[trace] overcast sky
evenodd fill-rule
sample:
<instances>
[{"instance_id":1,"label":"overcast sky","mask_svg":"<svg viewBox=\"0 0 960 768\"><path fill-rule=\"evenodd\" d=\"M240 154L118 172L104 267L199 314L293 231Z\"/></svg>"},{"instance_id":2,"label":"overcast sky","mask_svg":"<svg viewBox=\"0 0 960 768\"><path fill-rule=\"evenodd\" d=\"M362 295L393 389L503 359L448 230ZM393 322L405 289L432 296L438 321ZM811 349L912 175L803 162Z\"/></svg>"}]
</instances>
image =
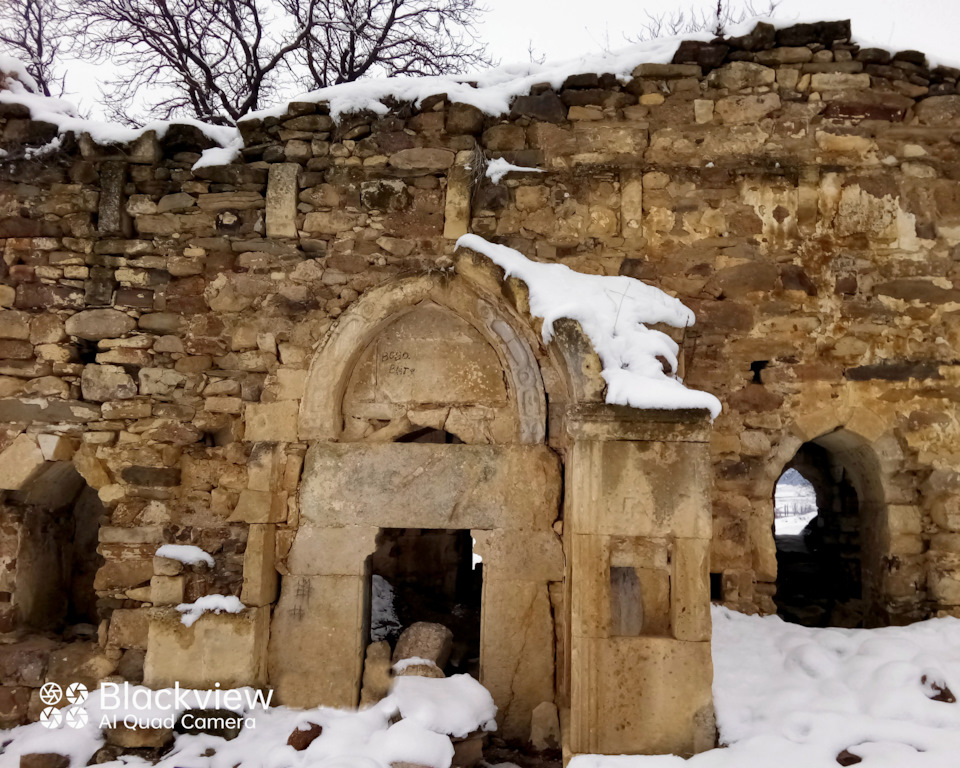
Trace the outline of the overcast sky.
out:
<instances>
[{"instance_id":1,"label":"overcast sky","mask_svg":"<svg viewBox=\"0 0 960 768\"><path fill-rule=\"evenodd\" d=\"M488 10L478 32L488 44L490 54L504 64L529 61L530 46L537 56L556 61L627 45L625 35L636 34L641 31L649 13L655 15L692 7L710 8L716 0L483 0ZM960 66L960 45L957 40L960 29L960 0L782 0L773 15L782 24L794 20L851 18L854 38L857 42L895 49L916 48L943 62ZM77 62L71 65L68 97L79 102L93 117L97 117L98 75L107 69ZM766 0L755 0L754 8L766 8Z\"/></svg>"},{"instance_id":2,"label":"overcast sky","mask_svg":"<svg viewBox=\"0 0 960 768\"><path fill-rule=\"evenodd\" d=\"M648 12L654 15L692 6L706 9L716 4L710 0L526 0L485 0L489 10L481 29L482 36L489 42L490 52L504 63L528 60L528 45L531 41L537 52L546 54L548 59L561 59L599 50L609 42L613 49L624 45L624 33L630 34L641 28ZM960 0L782 0L774 14L777 19L851 19L854 37L881 45L916 49L960 61ZM756 0L754 8L766 7L765 0Z\"/></svg>"}]
</instances>

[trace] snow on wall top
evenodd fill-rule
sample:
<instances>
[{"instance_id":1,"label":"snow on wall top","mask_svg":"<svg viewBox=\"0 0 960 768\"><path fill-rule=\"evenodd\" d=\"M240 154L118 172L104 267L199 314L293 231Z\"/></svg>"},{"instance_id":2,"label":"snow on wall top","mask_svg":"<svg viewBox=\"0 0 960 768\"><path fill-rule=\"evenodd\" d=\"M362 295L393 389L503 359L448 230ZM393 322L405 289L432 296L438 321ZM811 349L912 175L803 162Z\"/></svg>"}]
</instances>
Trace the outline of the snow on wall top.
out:
<instances>
[{"instance_id":1,"label":"snow on wall top","mask_svg":"<svg viewBox=\"0 0 960 768\"><path fill-rule=\"evenodd\" d=\"M712 394L686 388L676 376L678 345L664 333L648 328L647 324L664 323L677 328L689 327L696 320L693 312L679 301L659 289L630 277L590 275L576 272L562 264L532 262L513 248L491 243L477 235L464 235L457 242L457 248L465 247L487 256L505 271L507 277L516 276L528 286L531 314L543 319L542 337L546 344L552 339L554 322L565 317L579 322L601 360L603 377L607 384L605 402L643 409L707 409L714 419L721 411L720 401ZM666 361L670 373L665 372L662 360Z\"/></svg>"},{"instance_id":2,"label":"snow on wall top","mask_svg":"<svg viewBox=\"0 0 960 768\"><path fill-rule=\"evenodd\" d=\"M158 138L163 138L171 125L178 124L195 126L219 146L205 150L194 168L217 164L227 164L238 158L243 145L239 132L236 128L228 126L215 126L189 118L179 118L175 121L153 121L137 128L82 118L78 115L77 106L68 100L44 96L40 93L36 83L19 60L11 56L0 55L0 104L18 104L29 108L32 120L43 121L56 125L60 134L71 132L78 134L86 133L99 145L121 145L133 142L149 131L155 131ZM33 154L44 154L40 151Z\"/></svg>"},{"instance_id":3,"label":"snow on wall top","mask_svg":"<svg viewBox=\"0 0 960 768\"><path fill-rule=\"evenodd\" d=\"M334 120L345 114L366 110L382 116L392 109L386 102L422 103L428 97L445 94L449 101L469 104L492 116L507 114L515 97L530 93L533 86L546 83L558 89L568 77L584 73L611 74L623 81L629 80L638 65L670 63L682 41L708 42L716 38L711 32L701 32L643 42L610 52L588 54L557 63L545 64L524 63L504 65L475 75L378 78L336 85L305 93L266 109L249 113L244 120L285 116L291 102L325 102ZM18 103L29 107L34 119L54 123L64 132L88 133L99 144L122 144L132 142L147 131L154 130L161 139L171 124L185 124L198 127L220 147L205 150L203 157L194 167L225 164L238 160L243 144L237 128L211 125L187 118L170 122L158 121L136 128L79 118L75 106L68 101L38 95L36 85L21 62L11 56L0 56L0 103ZM822 20L795 18L778 20L760 15L725 30L727 39L749 34L761 20L779 29ZM952 63L943 59L930 65ZM865 47L872 44L868 41L858 40ZM15 76L4 78L5 72Z\"/></svg>"}]
</instances>

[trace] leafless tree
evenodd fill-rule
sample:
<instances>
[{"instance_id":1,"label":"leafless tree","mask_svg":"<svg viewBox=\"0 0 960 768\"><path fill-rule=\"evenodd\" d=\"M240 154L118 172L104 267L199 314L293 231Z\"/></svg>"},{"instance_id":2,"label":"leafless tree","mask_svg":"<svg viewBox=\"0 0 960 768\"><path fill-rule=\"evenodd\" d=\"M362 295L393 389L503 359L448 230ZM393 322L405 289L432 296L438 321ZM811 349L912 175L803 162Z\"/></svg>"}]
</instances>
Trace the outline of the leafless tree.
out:
<instances>
[{"instance_id":1,"label":"leafless tree","mask_svg":"<svg viewBox=\"0 0 960 768\"><path fill-rule=\"evenodd\" d=\"M33 77L42 93L48 96L63 96L64 74L57 74L57 69L66 45L62 11L56 0L0 0L0 50L23 61L29 74Z\"/></svg>"},{"instance_id":2,"label":"leafless tree","mask_svg":"<svg viewBox=\"0 0 960 768\"><path fill-rule=\"evenodd\" d=\"M293 58L302 68L301 82L311 87L320 87L357 80L368 75L409 75L418 76L460 73L491 64L476 36L475 22L484 9L474 0L319 0L315 15L311 19L308 0L280 0L281 4L296 21L298 27L311 29L303 45L294 51Z\"/></svg>"},{"instance_id":3,"label":"leafless tree","mask_svg":"<svg viewBox=\"0 0 960 768\"><path fill-rule=\"evenodd\" d=\"M115 118L130 110L130 104L142 105L150 115L163 118L186 115L227 124L264 105L281 88L316 88L355 80L368 75L419 75L457 72L486 62L483 47L477 43L473 24L481 10L474 0L82 0L82 16L77 35L87 56L111 62L121 74L108 84L109 103L116 105Z\"/></svg>"},{"instance_id":4,"label":"leafless tree","mask_svg":"<svg viewBox=\"0 0 960 768\"><path fill-rule=\"evenodd\" d=\"M653 39L702 32L708 32L717 36L724 35L729 27L740 23L752 17L772 15L782 0L768 0L760 6L752 0L741 2L730 2L730 0L717 0L716 5L709 8L692 6L662 14L646 13L647 20L638 34L625 36L631 42L640 42Z\"/></svg>"},{"instance_id":5,"label":"leafless tree","mask_svg":"<svg viewBox=\"0 0 960 768\"><path fill-rule=\"evenodd\" d=\"M115 105L115 118L139 100L151 115L163 118L187 115L217 123L227 123L260 106L276 85L280 66L291 52L306 41L310 28L291 30L285 27L275 4L263 0L82 0L83 22L78 31L84 53L101 61L110 61L120 73L107 84L111 104ZM318 0L308 0L306 8L313 14Z\"/></svg>"}]
</instances>

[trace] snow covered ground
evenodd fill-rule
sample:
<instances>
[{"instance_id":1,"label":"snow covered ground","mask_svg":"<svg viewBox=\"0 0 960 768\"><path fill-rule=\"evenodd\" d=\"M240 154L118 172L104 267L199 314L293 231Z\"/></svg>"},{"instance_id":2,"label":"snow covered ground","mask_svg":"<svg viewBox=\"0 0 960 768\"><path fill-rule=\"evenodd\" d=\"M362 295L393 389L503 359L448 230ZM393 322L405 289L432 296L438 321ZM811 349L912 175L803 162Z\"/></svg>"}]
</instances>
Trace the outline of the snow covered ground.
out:
<instances>
[{"instance_id":1,"label":"snow covered ground","mask_svg":"<svg viewBox=\"0 0 960 768\"><path fill-rule=\"evenodd\" d=\"M675 756L619 757L583 756L574 759L570 768L836 768L840 753L868 768L956 768L960 763L960 708L950 691L960 691L960 619L940 618L909 626L869 630L812 629L786 623L777 617L753 617L714 607L714 692L722 747L686 760ZM264 709L260 703L238 707L256 722L230 743L213 736L179 736L172 751L159 762L160 768L308 768L389 768L390 762L405 761L438 768L448 768L453 751L448 735L462 735L476 728L490 727L495 708L487 691L467 675L443 679L400 677L391 696L365 711ZM0 766L16 768L21 753L56 751L73 756L73 768L83 766L101 745L99 723L105 710L103 697L95 691L82 706L90 722L79 730L64 724L53 730L37 723L0 734ZM302 753L285 744L290 732L311 722L323 725L322 735ZM170 712L153 706L137 708L138 716L161 716ZM106 763L106 767L120 768L121 762Z\"/></svg>"},{"instance_id":2,"label":"snow covered ground","mask_svg":"<svg viewBox=\"0 0 960 768\"><path fill-rule=\"evenodd\" d=\"M801 533L808 523L818 514L815 489L796 469L788 469L781 477L776 486L774 495L775 513L775 535L795 535Z\"/></svg>"}]
</instances>

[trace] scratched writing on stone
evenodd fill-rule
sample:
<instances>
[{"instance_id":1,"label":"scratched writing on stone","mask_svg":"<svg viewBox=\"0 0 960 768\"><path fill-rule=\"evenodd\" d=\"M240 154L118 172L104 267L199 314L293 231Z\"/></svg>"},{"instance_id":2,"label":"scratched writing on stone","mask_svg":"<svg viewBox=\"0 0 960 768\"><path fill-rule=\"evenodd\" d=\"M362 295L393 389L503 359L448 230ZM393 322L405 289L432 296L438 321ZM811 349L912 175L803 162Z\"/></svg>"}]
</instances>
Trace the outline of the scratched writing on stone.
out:
<instances>
[{"instance_id":1,"label":"scratched writing on stone","mask_svg":"<svg viewBox=\"0 0 960 768\"><path fill-rule=\"evenodd\" d=\"M387 351L380 354L380 362L385 365L387 374L394 376L408 376L414 374L415 368L405 363L411 360L411 354L407 351Z\"/></svg>"}]
</instances>

